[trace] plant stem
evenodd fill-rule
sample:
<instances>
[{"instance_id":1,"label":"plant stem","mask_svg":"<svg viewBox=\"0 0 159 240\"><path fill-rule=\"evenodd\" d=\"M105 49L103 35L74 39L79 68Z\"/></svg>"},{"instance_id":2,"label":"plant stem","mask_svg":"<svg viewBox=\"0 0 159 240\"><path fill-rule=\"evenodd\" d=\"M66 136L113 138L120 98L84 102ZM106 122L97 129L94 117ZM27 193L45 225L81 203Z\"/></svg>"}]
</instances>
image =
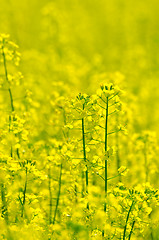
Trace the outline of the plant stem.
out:
<instances>
[{"instance_id":1,"label":"plant stem","mask_svg":"<svg viewBox=\"0 0 159 240\"><path fill-rule=\"evenodd\" d=\"M24 213L24 208L26 200L26 196L27 184L27 178L28 170L26 165L26 170L25 174L26 172L25 179L25 183L23 192L23 196L22 209L21 217L23 217Z\"/></svg>"},{"instance_id":2,"label":"plant stem","mask_svg":"<svg viewBox=\"0 0 159 240\"><path fill-rule=\"evenodd\" d=\"M3 183L1 183L1 193L2 207L2 217L3 215L6 223L7 225L9 223L8 216L8 210L7 206L6 197L5 188Z\"/></svg>"},{"instance_id":3,"label":"plant stem","mask_svg":"<svg viewBox=\"0 0 159 240\"><path fill-rule=\"evenodd\" d=\"M6 81L8 84L8 90L10 98L11 112L13 113L15 109L14 110L14 105L12 93L11 89L9 85L8 74L7 67L6 58L4 50L4 39L3 41L2 50L3 62L5 75ZM9 131L10 133L11 119L11 115L9 115ZM13 150L11 145L10 156L13 157Z\"/></svg>"},{"instance_id":4,"label":"plant stem","mask_svg":"<svg viewBox=\"0 0 159 240\"><path fill-rule=\"evenodd\" d=\"M49 221L51 225L52 222L52 204L53 206L52 202L52 198L51 183L51 170L49 166L48 173L48 178L49 192L50 201L49 208L50 206L49 213Z\"/></svg>"},{"instance_id":5,"label":"plant stem","mask_svg":"<svg viewBox=\"0 0 159 240\"><path fill-rule=\"evenodd\" d=\"M84 182L84 171L82 169L82 195L81 193L83 199L84 196L85 187Z\"/></svg>"},{"instance_id":6,"label":"plant stem","mask_svg":"<svg viewBox=\"0 0 159 240\"><path fill-rule=\"evenodd\" d=\"M125 225L124 230L123 236L123 240L125 240L126 233L127 225L129 219L130 213L132 209L134 202L133 200L132 203L129 209L127 216Z\"/></svg>"},{"instance_id":7,"label":"plant stem","mask_svg":"<svg viewBox=\"0 0 159 240\"><path fill-rule=\"evenodd\" d=\"M4 51L4 42L3 40L2 51L3 60L5 75L5 77L8 84L9 85L8 74L6 61L6 57ZM14 106L12 92L10 87L8 86L8 90L10 98L11 107L11 111L14 112Z\"/></svg>"},{"instance_id":8,"label":"plant stem","mask_svg":"<svg viewBox=\"0 0 159 240\"><path fill-rule=\"evenodd\" d=\"M84 118L82 118L82 133L83 147L83 156L85 163L86 169L85 174L86 180L85 178L86 182L86 192L88 195L88 168L86 162L87 161L86 158L87 160L86 155L86 151L85 136L85 125ZM89 202L87 205L87 209L89 209ZM83 105L83 111L84 109L84 103Z\"/></svg>"},{"instance_id":9,"label":"plant stem","mask_svg":"<svg viewBox=\"0 0 159 240\"><path fill-rule=\"evenodd\" d=\"M59 204L60 197L61 191L61 186L62 172L62 164L61 162L60 169L59 184L58 192L57 196L55 209L54 214L53 220L53 224L55 224L56 217Z\"/></svg>"},{"instance_id":10,"label":"plant stem","mask_svg":"<svg viewBox=\"0 0 159 240\"><path fill-rule=\"evenodd\" d=\"M74 188L75 192L75 201L77 204L78 201L77 188L76 182L75 184L75 190ZM78 180L74 181L77 182L77 181Z\"/></svg>"},{"instance_id":11,"label":"plant stem","mask_svg":"<svg viewBox=\"0 0 159 240\"><path fill-rule=\"evenodd\" d=\"M135 222L135 219L132 224L131 230L129 235L128 240L132 239L131 238L131 234L132 235Z\"/></svg>"},{"instance_id":12,"label":"plant stem","mask_svg":"<svg viewBox=\"0 0 159 240\"><path fill-rule=\"evenodd\" d=\"M108 135L108 96L106 99L106 111L105 126L105 154L107 153L107 149ZM105 157L105 199L106 201L107 194L107 160ZM106 202L104 204L104 210L106 213Z\"/></svg>"},{"instance_id":13,"label":"plant stem","mask_svg":"<svg viewBox=\"0 0 159 240\"><path fill-rule=\"evenodd\" d=\"M116 133L116 154L117 168L117 173L118 171L118 170L120 167L121 166L119 154L119 134L117 130ZM118 123L119 119L118 120L119 117L117 112L116 117L116 124L118 127ZM121 181L121 173L119 176L119 181Z\"/></svg>"}]
</instances>

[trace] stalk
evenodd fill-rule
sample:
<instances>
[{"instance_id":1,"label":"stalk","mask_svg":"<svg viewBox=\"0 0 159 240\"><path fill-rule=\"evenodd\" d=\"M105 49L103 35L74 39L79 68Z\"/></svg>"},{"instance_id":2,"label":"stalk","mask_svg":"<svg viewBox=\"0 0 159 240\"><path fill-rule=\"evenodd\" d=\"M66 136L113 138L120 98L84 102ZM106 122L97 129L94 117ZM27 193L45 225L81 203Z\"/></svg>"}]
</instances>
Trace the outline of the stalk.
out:
<instances>
[{"instance_id":1,"label":"stalk","mask_svg":"<svg viewBox=\"0 0 159 240\"><path fill-rule=\"evenodd\" d=\"M4 51L4 42L3 40L2 51L3 60L5 75L5 77L8 84L8 90L10 98L11 110L13 113L14 111L14 105L12 92L10 87L9 86L8 74L6 61L6 57Z\"/></svg>"},{"instance_id":2,"label":"stalk","mask_svg":"<svg viewBox=\"0 0 159 240\"><path fill-rule=\"evenodd\" d=\"M88 195L88 168L86 162L87 160L86 155L86 151L85 136L85 122L83 117L82 119L82 133L83 147L83 157L85 162L86 168L85 174L86 188L86 192ZM89 209L89 202L87 205L87 209ZM83 111L84 109L84 103L83 105Z\"/></svg>"},{"instance_id":3,"label":"stalk","mask_svg":"<svg viewBox=\"0 0 159 240\"><path fill-rule=\"evenodd\" d=\"M62 164L61 162L60 169L59 184L58 192L57 196L55 209L54 214L53 220L53 224L55 224L56 217L59 204L60 197L61 191L61 186L62 172Z\"/></svg>"},{"instance_id":4,"label":"stalk","mask_svg":"<svg viewBox=\"0 0 159 240\"><path fill-rule=\"evenodd\" d=\"M108 96L106 99L106 112L105 127L105 155L107 151L108 134ZM105 157L105 200L107 196L107 160ZM106 201L104 204L104 210L106 213Z\"/></svg>"},{"instance_id":5,"label":"stalk","mask_svg":"<svg viewBox=\"0 0 159 240\"><path fill-rule=\"evenodd\" d=\"M75 192L75 202L77 203L78 202L77 189L78 191L77 186L75 182L75 190L74 188ZM74 181L77 182L77 181L78 180Z\"/></svg>"},{"instance_id":6,"label":"stalk","mask_svg":"<svg viewBox=\"0 0 159 240\"><path fill-rule=\"evenodd\" d=\"M134 202L133 200L132 203L129 209L127 216L125 225L124 230L123 236L123 240L125 240L126 234L127 224L129 219L130 213L132 209Z\"/></svg>"},{"instance_id":7,"label":"stalk","mask_svg":"<svg viewBox=\"0 0 159 240\"><path fill-rule=\"evenodd\" d=\"M119 133L120 132L116 131L116 154L117 168L117 173L118 171L118 170L120 167L121 166L119 152ZM118 127L118 112L116 115L116 124ZM121 181L121 175L119 175L119 181Z\"/></svg>"},{"instance_id":8,"label":"stalk","mask_svg":"<svg viewBox=\"0 0 159 240\"><path fill-rule=\"evenodd\" d=\"M7 239L13 240L13 238L9 228L9 224L8 209L6 200L6 196L5 187L3 183L0 184L1 186L1 193L2 209L2 215L4 218L5 222L7 226L6 225L7 235Z\"/></svg>"},{"instance_id":9,"label":"stalk","mask_svg":"<svg viewBox=\"0 0 159 240\"><path fill-rule=\"evenodd\" d=\"M133 234L133 230L135 223L135 219L132 224L131 230L129 235L128 240L132 239L131 238L132 232Z\"/></svg>"},{"instance_id":10,"label":"stalk","mask_svg":"<svg viewBox=\"0 0 159 240\"><path fill-rule=\"evenodd\" d=\"M26 170L25 174L26 172L25 179L25 183L23 193L23 197L22 206L22 210L21 217L25 216L24 215L24 208L26 200L26 194L27 186L27 182L28 170L26 166Z\"/></svg>"},{"instance_id":11,"label":"stalk","mask_svg":"<svg viewBox=\"0 0 159 240\"><path fill-rule=\"evenodd\" d=\"M50 201L49 208L50 206L49 213L49 222L51 225L52 221L52 206L53 206L52 202L52 198L51 183L51 170L49 166L48 173L48 178L49 192Z\"/></svg>"},{"instance_id":12,"label":"stalk","mask_svg":"<svg viewBox=\"0 0 159 240\"><path fill-rule=\"evenodd\" d=\"M151 240L154 240L152 229L151 230L151 234L150 232Z\"/></svg>"},{"instance_id":13,"label":"stalk","mask_svg":"<svg viewBox=\"0 0 159 240\"><path fill-rule=\"evenodd\" d=\"M84 179L84 171L82 169L82 177L81 175L82 179L82 195L81 193L83 199L84 195L85 188Z\"/></svg>"},{"instance_id":14,"label":"stalk","mask_svg":"<svg viewBox=\"0 0 159 240\"><path fill-rule=\"evenodd\" d=\"M2 50L3 63L5 75L6 81L8 84L8 90L10 98L11 112L14 112L14 106L12 92L9 86L8 74L6 61L6 57L4 51L4 41L3 39ZM6 199L5 192L4 184L2 182L1 187L1 196L4 212L4 217L7 224L8 224L8 211ZM11 115L9 115L9 131L10 133L11 119ZM12 145L10 151L10 156L13 157L13 152Z\"/></svg>"},{"instance_id":15,"label":"stalk","mask_svg":"<svg viewBox=\"0 0 159 240\"><path fill-rule=\"evenodd\" d=\"M9 221L8 216L8 210L6 201L6 197L5 188L3 183L1 183L1 193L2 207L2 214L4 217L6 223L8 226Z\"/></svg>"},{"instance_id":16,"label":"stalk","mask_svg":"<svg viewBox=\"0 0 159 240\"><path fill-rule=\"evenodd\" d=\"M105 125L105 142L104 140L105 148L105 154L107 153L108 141L108 96L106 99L106 110ZM106 206L107 190L108 178L107 169L108 171L107 166L108 168L107 164L107 160L105 156L105 180L104 178L105 186L105 197L104 208L104 212L106 212ZM104 237L104 229L102 232L102 237Z\"/></svg>"},{"instance_id":17,"label":"stalk","mask_svg":"<svg viewBox=\"0 0 159 240\"><path fill-rule=\"evenodd\" d=\"M10 98L10 102L11 110L12 114L14 111L14 106L13 97L11 89L9 85L8 74L7 68L6 57L4 51L4 41L3 39L2 52L3 62L5 75L6 81L8 84L8 90ZM11 115L9 115L9 131L10 133L11 119ZM13 157L13 150L11 145L10 156Z\"/></svg>"},{"instance_id":18,"label":"stalk","mask_svg":"<svg viewBox=\"0 0 159 240\"><path fill-rule=\"evenodd\" d=\"M4 39L3 41L2 50L3 62L5 75L6 81L8 84L8 89L10 100L11 112L12 114L15 110L14 105L13 95L9 84L8 76L7 65L6 58L4 50ZM9 131L10 133L11 119L11 115L9 115ZM17 148L16 150L18 158L20 159L19 149ZM13 157L13 150L11 145L11 149L10 156ZM13 122L15 120L14 116L13 118Z\"/></svg>"}]
</instances>

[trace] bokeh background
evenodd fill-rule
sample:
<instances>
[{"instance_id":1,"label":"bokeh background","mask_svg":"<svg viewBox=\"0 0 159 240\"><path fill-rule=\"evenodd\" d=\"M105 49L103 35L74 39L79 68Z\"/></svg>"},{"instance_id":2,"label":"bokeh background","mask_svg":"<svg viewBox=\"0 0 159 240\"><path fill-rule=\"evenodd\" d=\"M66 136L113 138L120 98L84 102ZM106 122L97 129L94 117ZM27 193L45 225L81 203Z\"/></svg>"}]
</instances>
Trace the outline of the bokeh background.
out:
<instances>
[{"instance_id":1,"label":"bokeh background","mask_svg":"<svg viewBox=\"0 0 159 240\"><path fill-rule=\"evenodd\" d=\"M142 115L142 124L138 127L144 129L148 128L159 132L159 119L158 106L159 92L158 87L159 71L158 67L159 63L159 53L158 49L159 39L159 4L157 0L142 0L138 1L130 0L113 0L109 1L101 0L59 0L51 1L45 0L41 1L37 0L0 0L0 33L10 33L12 39L20 46L20 50L22 54L22 59L20 69L23 73L26 85L31 88L34 85L33 91L36 98L44 104L47 97L52 89L52 83L59 80L70 84L72 91L84 91L88 93L95 90L96 86L95 81L98 82L98 76L103 78L103 74L115 73L123 75L125 87L137 97L137 104L139 107L139 114Z\"/></svg>"}]
</instances>

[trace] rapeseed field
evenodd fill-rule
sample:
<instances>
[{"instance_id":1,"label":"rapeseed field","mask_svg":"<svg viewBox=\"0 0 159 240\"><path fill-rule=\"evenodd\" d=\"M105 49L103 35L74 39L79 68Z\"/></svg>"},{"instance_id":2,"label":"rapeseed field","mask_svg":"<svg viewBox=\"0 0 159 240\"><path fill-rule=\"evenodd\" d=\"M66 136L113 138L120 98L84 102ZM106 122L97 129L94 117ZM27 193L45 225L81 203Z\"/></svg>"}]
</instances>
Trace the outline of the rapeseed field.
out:
<instances>
[{"instance_id":1,"label":"rapeseed field","mask_svg":"<svg viewBox=\"0 0 159 240\"><path fill-rule=\"evenodd\" d=\"M159 136L159 13L159 2L155 0L134 1L130 0L42 0L0 0L0 239L17 240L146 240L159 240L159 234Z\"/></svg>"}]
</instances>

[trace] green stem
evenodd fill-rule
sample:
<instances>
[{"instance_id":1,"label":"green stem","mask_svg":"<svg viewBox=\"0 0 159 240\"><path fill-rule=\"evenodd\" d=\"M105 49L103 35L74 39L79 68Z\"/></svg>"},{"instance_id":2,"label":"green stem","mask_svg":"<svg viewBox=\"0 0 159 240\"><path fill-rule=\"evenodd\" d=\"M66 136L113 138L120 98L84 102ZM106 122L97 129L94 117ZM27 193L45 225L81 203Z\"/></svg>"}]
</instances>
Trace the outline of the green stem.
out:
<instances>
[{"instance_id":1,"label":"green stem","mask_svg":"<svg viewBox=\"0 0 159 240\"><path fill-rule=\"evenodd\" d=\"M6 57L4 51L4 42L3 40L2 51L3 60L5 75L5 77L8 84L9 86L8 74L6 61ZM11 111L14 112L14 105L12 93L11 89L8 85L8 90L10 98L11 107Z\"/></svg>"},{"instance_id":2,"label":"green stem","mask_svg":"<svg viewBox=\"0 0 159 240\"><path fill-rule=\"evenodd\" d=\"M127 224L129 219L130 213L132 209L134 202L133 200L132 203L129 209L127 216L125 225L124 230L123 236L123 240L125 240L126 234Z\"/></svg>"},{"instance_id":3,"label":"green stem","mask_svg":"<svg viewBox=\"0 0 159 240\"><path fill-rule=\"evenodd\" d=\"M83 199L84 196L85 187L84 180L84 171L82 169L82 195L81 193ZM82 157L82 159L83 159L83 158Z\"/></svg>"},{"instance_id":4,"label":"green stem","mask_svg":"<svg viewBox=\"0 0 159 240\"><path fill-rule=\"evenodd\" d=\"M50 206L49 213L49 221L51 225L52 222L52 204L53 206L52 202L52 198L51 183L51 170L49 166L48 173L48 178L49 192L50 201L49 208Z\"/></svg>"},{"instance_id":5,"label":"green stem","mask_svg":"<svg viewBox=\"0 0 159 240\"><path fill-rule=\"evenodd\" d=\"M131 230L129 235L128 240L132 239L131 238L132 232L133 234L133 230L135 223L135 219L132 224Z\"/></svg>"},{"instance_id":6,"label":"green stem","mask_svg":"<svg viewBox=\"0 0 159 240\"><path fill-rule=\"evenodd\" d=\"M78 191L76 183L75 184L75 190L74 188L75 192L75 202L77 203L78 202L78 198L77 191ZM77 180L76 181L77 183Z\"/></svg>"},{"instance_id":7,"label":"green stem","mask_svg":"<svg viewBox=\"0 0 159 240\"><path fill-rule=\"evenodd\" d=\"M120 167L121 166L119 154L119 134L117 130L116 133L116 154L117 168L117 172ZM117 112L116 117L116 124L118 127L119 118L118 120L119 117ZM121 175L119 175L119 181L121 181Z\"/></svg>"},{"instance_id":8,"label":"green stem","mask_svg":"<svg viewBox=\"0 0 159 240\"><path fill-rule=\"evenodd\" d=\"M26 170L25 183L23 193L23 197L22 206L22 210L21 217L23 217L24 213L24 208L26 200L26 196L27 186L27 180L28 170L26 166Z\"/></svg>"},{"instance_id":9,"label":"green stem","mask_svg":"<svg viewBox=\"0 0 159 240\"><path fill-rule=\"evenodd\" d=\"M11 111L13 114L14 110L14 105L12 93L11 89L9 85L8 74L7 67L6 58L4 50L4 39L3 41L2 50L3 62L5 75L6 81L8 84L8 90L10 98ZM11 119L11 115L9 115L9 131L10 133ZM13 150L11 145L10 156L13 157Z\"/></svg>"},{"instance_id":10,"label":"green stem","mask_svg":"<svg viewBox=\"0 0 159 240\"><path fill-rule=\"evenodd\" d=\"M108 96L106 99L106 111L105 126L105 155L107 151L108 134ZM105 159L105 199L107 196L107 159ZM106 201L104 204L104 210L106 213Z\"/></svg>"},{"instance_id":11,"label":"green stem","mask_svg":"<svg viewBox=\"0 0 159 240\"><path fill-rule=\"evenodd\" d=\"M6 197L5 188L3 183L1 183L1 193L2 207L2 217L3 215L6 223L7 225L9 223L8 216L8 210L7 206Z\"/></svg>"},{"instance_id":12,"label":"green stem","mask_svg":"<svg viewBox=\"0 0 159 240\"><path fill-rule=\"evenodd\" d=\"M54 214L53 220L53 224L55 224L56 217L59 204L60 197L61 191L61 186L62 172L62 164L61 162L60 169L59 183L59 187L57 196L55 209Z\"/></svg>"},{"instance_id":13,"label":"green stem","mask_svg":"<svg viewBox=\"0 0 159 240\"><path fill-rule=\"evenodd\" d=\"M82 133L83 147L83 157L85 162L86 168L85 174L86 186L86 192L88 195L88 168L86 162L87 160L86 155L86 151L85 136L85 125L84 118L82 118ZM87 208L89 209L89 204L87 204ZM84 109L84 103L83 105L83 111Z\"/></svg>"}]
</instances>

